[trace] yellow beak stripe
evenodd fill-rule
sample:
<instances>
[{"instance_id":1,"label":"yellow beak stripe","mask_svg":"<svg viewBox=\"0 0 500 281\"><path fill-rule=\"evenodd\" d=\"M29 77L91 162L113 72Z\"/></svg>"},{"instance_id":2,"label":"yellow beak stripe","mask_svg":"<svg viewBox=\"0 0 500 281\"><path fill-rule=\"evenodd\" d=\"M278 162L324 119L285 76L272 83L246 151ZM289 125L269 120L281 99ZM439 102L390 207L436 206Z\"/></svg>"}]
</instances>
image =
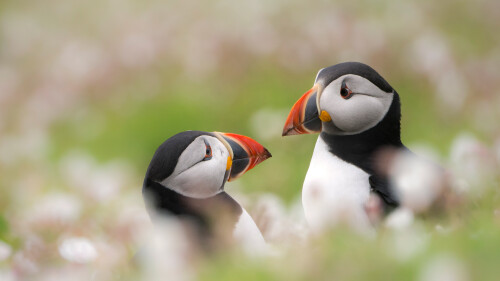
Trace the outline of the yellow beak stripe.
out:
<instances>
[{"instance_id":1,"label":"yellow beak stripe","mask_svg":"<svg viewBox=\"0 0 500 281\"><path fill-rule=\"evenodd\" d=\"M320 120L324 122L328 122L332 120L330 115L329 114L329 113L323 110L322 112L321 110L321 113L319 117Z\"/></svg>"},{"instance_id":2,"label":"yellow beak stripe","mask_svg":"<svg viewBox=\"0 0 500 281\"><path fill-rule=\"evenodd\" d=\"M230 170L232 165L232 160L231 156L228 156L227 161L226 171Z\"/></svg>"}]
</instances>

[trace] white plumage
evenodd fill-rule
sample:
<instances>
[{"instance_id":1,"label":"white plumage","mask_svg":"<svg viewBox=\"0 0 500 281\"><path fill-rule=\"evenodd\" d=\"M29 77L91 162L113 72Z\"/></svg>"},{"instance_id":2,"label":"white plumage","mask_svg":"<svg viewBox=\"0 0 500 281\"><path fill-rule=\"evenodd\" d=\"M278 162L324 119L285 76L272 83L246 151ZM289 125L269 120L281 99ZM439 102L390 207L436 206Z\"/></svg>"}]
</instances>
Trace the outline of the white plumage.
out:
<instances>
[{"instance_id":1,"label":"white plumage","mask_svg":"<svg viewBox=\"0 0 500 281\"><path fill-rule=\"evenodd\" d=\"M328 147L321 137L319 137L316 144L311 161L303 186L302 198L305 215L308 222L313 231L318 232L330 226L340 223L347 223L355 229L362 232L370 231L371 227L368 217L363 207L369 198L370 188L368 181L369 175L358 167L344 161L328 151Z\"/></svg>"}]
</instances>

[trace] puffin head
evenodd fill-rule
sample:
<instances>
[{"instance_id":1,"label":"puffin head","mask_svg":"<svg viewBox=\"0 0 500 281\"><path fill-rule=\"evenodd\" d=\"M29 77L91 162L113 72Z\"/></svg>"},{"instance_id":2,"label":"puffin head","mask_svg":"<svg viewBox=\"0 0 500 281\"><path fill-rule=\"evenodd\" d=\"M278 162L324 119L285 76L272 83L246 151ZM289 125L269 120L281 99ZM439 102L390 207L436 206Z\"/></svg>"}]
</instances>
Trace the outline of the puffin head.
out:
<instances>
[{"instance_id":1,"label":"puffin head","mask_svg":"<svg viewBox=\"0 0 500 281\"><path fill-rule=\"evenodd\" d=\"M345 62L321 69L318 73L313 87L308 91L295 103L290 112L283 130L283 136L324 132L331 135L355 135L373 128L385 118L391 109L394 122L399 126L400 113L399 98L395 90L372 68L365 64L357 62Z\"/></svg>"},{"instance_id":2,"label":"puffin head","mask_svg":"<svg viewBox=\"0 0 500 281\"><path fill-rule=\"evenodd\" d=\"M159 146L154 155L147 170L145 179L144 186L154 183L158 183L165 187L185 196L193 198L206 198L211 197L223 191L225 182L235 179L272 155L260 144L249 137L228 133L193 131L185 131L172 136Z\"/></svg>"}]
</instances>

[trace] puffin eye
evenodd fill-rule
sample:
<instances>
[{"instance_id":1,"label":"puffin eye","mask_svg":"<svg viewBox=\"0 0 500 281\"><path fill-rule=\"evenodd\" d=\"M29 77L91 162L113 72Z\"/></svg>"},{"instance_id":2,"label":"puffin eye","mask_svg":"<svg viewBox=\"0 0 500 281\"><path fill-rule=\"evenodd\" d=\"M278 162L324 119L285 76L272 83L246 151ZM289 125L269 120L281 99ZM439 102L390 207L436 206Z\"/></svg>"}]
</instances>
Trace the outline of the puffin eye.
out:
<instances>
[{"instance_id":1,"label":"puffin eye","mask_svg":"<svg viewBox=\"0 0 500 281\"><path fill-rule=\"evenodd\" d=\"M342 82L342 86L340 90L340 93L341 97L345 99L349 99L352 95L353 94L352 92L347 86L345 82Z\"/></svg>"},{"instance_id":2,"label":"puffin eye","mask_svg":"<svg viewBox=\"0 0 500 281\"><path fill-rule=\"evenodd\" d=\"M212 157L212 151L211 147L208 143L204 144L206 145L205 155L203 161L210 160Z\"/></svg>"}]
</instances>

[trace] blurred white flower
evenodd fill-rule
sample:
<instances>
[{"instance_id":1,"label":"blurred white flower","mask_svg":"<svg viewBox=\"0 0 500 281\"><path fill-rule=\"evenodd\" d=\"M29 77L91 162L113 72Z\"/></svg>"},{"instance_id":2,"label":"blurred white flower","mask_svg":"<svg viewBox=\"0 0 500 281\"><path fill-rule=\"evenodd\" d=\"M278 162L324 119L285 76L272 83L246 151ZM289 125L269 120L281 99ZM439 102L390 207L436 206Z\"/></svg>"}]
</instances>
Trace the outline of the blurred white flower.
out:
<instances>
[{"instance_id":1,"label":"blurred white flower","mask_svg":"<svg viewBox=\"0 0 500 281\"><path fill-rule=\"evenodd\" d=\"M386 24L384 27L387 30L391 30L391 33L395 33L400 36L410 34L415 34L425 28L429 22L427 19L426 12L421 5L416 2L398 1L396 2L392 2L391 5L388 5L387 9L384 9L385 15L383 18ZM395 22L404 22L405 27L404 29L400 28L400 25L394 25Z\"/></svg>"},{"instance_id":2,"label":"blurred white flower","mask_svg":"<svg viewBox=\"0 0 500 281\"><path fill-rule=\"evenodd\" d=\"M465 281L470 280L466 265L464 262L453 256L448 254L440 254L442 255L433 258L426 263L423 267L420 273L419 280L422 281Z\"/></svg>"},{"instance_id":3,"label":"blurred white flower","mask_svg":"<svg viewBox=\"0 0 500 281\"><path fill-rule=\"evenodd\" d=\"M440 78L443 70L450 69L453 65L453 61L448 44L444 36L433 31L429 31L422 35L416 36L410 50L411 55L409 56L412 60L411 66L415 67L417 71L424 73L428 73L429 77L433 81Z\"/></svg>"},{"instance_id":4,"label":"blurred white flower","mask_svg":"<svg viewBox=\"0 0 500 281\"><path fill-rule=\"evenodd\" d=\"M435 227L436 232L443 235L447 235L451 233L452 233L453 230L449 227L445 227L440 224L437 224Z\"/></svg>"},{"instance_id":5,"label":"blurred white flower","mask_svg":"<svg viewBox=\"0 0 500 281\"><path fill-rule=\"evenodd\" d=\"M128 164L123 161L116 161L110 162L104 165L98 165L90 155L80 152L71 152L62 159L60 163L60 170L70 186L77 189L91 197L99 202L111 200L118 195L123 186L130 182L133 175L132 170Z\"/></svg>"},{"instance_id":6,"label":"blurred white flower","mask_svg":"<svg viewBox=\"0 0 500 281\"><path fill-rule=\"evenodd\" d=\"M158 217L155 221L155 227L143 230L142 242L137 257L142 269L143 276L142 280L148 280L155 281L162 276L168 276L168 280L179 281L194 280L194 269L191 263L194 261L195 254L192 247L195 244L190 242L186 230L180 222L174 218L164 217Z\"/></svg>"},{"instance_id":7,"label":"blurred white flower","mask_svg":"<svg viewBox=\"0 0 500 281\"><path fill-rule=\"evenodd\" d=\"M187 75L187 78L195 80L205 77L216 69L218 69L221 59L221 50L223 47L223 40L217 28L213 27L214 23L204 21L192 23L189 30L191 35L185 39L181 57L180 58L183 65L184 71Z\"/></svg>"},{"instance_id":8,"label":"blurred white flower","mask_svg":"<svg viewBox=\"0 0 500 281\"><path fill-rule=\"evenodd\" d=\"M265 140L269 140L273 138L281 137L281 132L289 110L279 110L264 108L253 113L250 119L250 125L254 134L256 139Z\"/></svg>"},{"instance_id":9,"label":"blurred white flower","mask_svg":"<svg viewBox=\"0 0 500 281\"><path fill-rule=\"evenodd\" d=\"M117 216L115 216L116 222L116 228L119 229L120 233L125 239L129 239L135 243L140 243L140 241L142 230L146 228L151 225L150 218L142 201L142 198L138 198L140 199L140 205L136 200L136 203L128 202L122 202L119 206L119 212ZM137 196L134 197L137 199Z\"/></svg>"},{"instance_id":10,"label":"blurred white flower","mask_svg":"<svg viewBox=\"0 0 500 281\"><path fill-rule=\"evenodd\" d=\"M409 209L408 208L400 207L389 214L385 220L385 223L384 223L386 227L395 230L400 230L405 229L409 227L413 224L414 220L414 216L413 212Z\"/></svg>"},{"instance_id":11,"label":"blurred white flower","mask_svg":"<svg viewBox=\"0 0 500 281\"><path fill-rule=\"evenodd\" d=\"M415 212L422 212L427 210L438 197L442 191L445 177L444 172L441 167L431 162L425 160L409 152L397 152L390 167L389 173L396 192L400 200L402 206L410 209Z\"/></svg>"},{"instance_id":12,"label":"blurred white flower","mask_svg":"<svg viewBox=\"0 0 500 281\"><path fill-rule=\"evenodd\" d=\"M96 250L99 254L99 268L106 270L117 267L122 266L128 262L131 257L127 252L126 243L130 241L119 239L122 237L118 237L111 242L106 237L106 241L96 241L94 244Z\"/></svg>"},{"instance_id":13,"label":"blurred white flower","mask_svg":"<svg viewBox=\"0 0 500 281\"><path fill-rule=\"evenodd\" d=\"M18 280L15 276L14 272L11 270L0 268L0 280L5 281L16 281Z\"/></svg>"},{"instance_id":14,"label":"blurred white flower","mask_svg":"<svg viewBox=\"0 0 500 281\"><path fill-rule=\"evenodd\" d=\"M394 229L387 238L386 243L388 244L387 248L394 257L400 261L404 262L416 257L416 256L425 251L429 243L429 236L422 227L418 224L414 224L404 228L398 228Z\"/></svg>"},{"instance_id":15,"label":"blurred white flower","mask_svg":"<svg viewBox=\"0 0 500 281\"><path fill-rule=\"evenodd\" d=\"M65 259L71 262L80 263L88 263L94 261L98 257L98 253L92 242L86 238L82 237L73 237L64 239L58 248L60 255Z\"/></svg>"},{"instance_id":16,"label":"blurred white flower","mask_svg":"<svg viewBox=\"0 0 500 281\"><path fill-rule=\"evenodd\" d=\"M279 45L278 37L275 33L277 32L274 26L266 21L268 20L263 18L263 21L255 22L253 26L250 27L249 34L243 38L247 43L247 47L253 54L261 56L265 55L269 55L276 51Z\"/></svg>"},{"instance_id":17,"label":"blurred white flower","mask_svg":"<svg viewBox=\"0 0 500 281\"><path fill-rule=\"evenodd\" d=\"M305 223L306 224L301 205L299 207L301 212L297 214L294 210L288 211L280 198L272 194L262 194L258 199L251 213L253 218L260 230L266 241L273 244L283 244L300 242L307 236Z\"/></svg>"},{"instance_id":18,"label":"blurred white flower","mask_svg":"<svg viewBox=\"0 0 500 281\"><path fill-rule=\"evenodd\" d=\"M61 160L59 164L61 174L69 183L71 187L78 187L80 186L85 187L88 179L93 170L96 165L95 160L89 155L83 152L77 151L73 151L66 154Z\"/></svg>"},{"instance_id":19,"label":"blurred white flower","mask_svg":"<svg viewBox=\"0 0 500 281\"><path fill-rule=\"evenodd\" d=\"M13 260L13 267L17 269L17 271L22 273L23 274L30 275L38 273L40 269L38 264L37 264L30 258L22 252L18 252L14 255Z\"/></svg>"},{"instance_id":20,"label":"blurred white flower","mask_svg":"<svg viewBox=\"0 0 500 281\"><path fill-rule=\"evenodd\" d=\"M134 30L127 33L122 40L119 45L118 55L121 61L125 66L130 67L144 67L153 62L157 54L158 42L155 42L154 38L152 38L152 34L148 34L148 27L145 27L144 30Z\"/></svg>"},{"instance_id":21,"label":"blurred white flower","mask_svg":"<svg viewBox=\"0 0 500 281\"><path fill-rule=\"evenodd\" d=\"M430 144L417 142L418 143L412 143L408 146L411 147L411 151L415 153L420 158L436 163L441 163L442 159L435 147L431 146Z\"/></svg>"},{"instance_id":22,"label":"blurred white flower","mask_svg":"<svg viewBox=\"0 0 500 281\"><path fill-rule=\"evenodd\" d=\"M53 82L64 83L69 83L77 89L87 84L92 83L101 77L104 73L109 55L104 53L98 46L88 42L74 40L70 40L65 42L58 55L52 63L51 67L49 68L50 78L56 80Z\"/></svg>"},{"instance_id":23,"label":"blurred white flower","mask_svg":"<svg viewBox=\"0 0 500 281\"><path fill-rule=\"evenodd\" d=\"M458 181L460 182L463 188L465 183L470 187L474 187L473 190L469 188L469 192L480 192L492 182L497 173L496 159L493 153L472 135L467 133L463 133L455 138L451 146L450 153L450 163L454 174Z\"/></svg>"},{"instance_id":24,"label":"blurred white flower","mask_svg":"<svg viewBox=\"0 0 500 281\"><path fill-rule=\"evenodd\" d=\"M27 210L24 215L26 221L36 224L68 224L77 220L81 216L82 203L78 198L72 195L61 193L53 193L45 196L35 203L33 207Z\"/></svg>"},{"instance_id":25,"label":"blurred white flower","mask_svg":"<svg viewBox=\"0 0 500 281\"><path fill-rule=\"evenodd\" d=\"M107 201L116 197L119 193L121 189L125 184L130 174L127 173L126 170L122 170L122 166L118 164L109 164L100 167L94 171L90 178L88 180L86 190L93 198L100 202L103 201Z\"/></svg>"},{"instance_id":26,"label":"blurred white flower","mask_svg":"<svg viewBox=\"0 0 500 281\"><path fill-rule=\"evenodd\" d=\"M436 95L442 106L446 106L448 110L443 112L456 112L463 107L468 90L468 86L463 74L458 70L446 39L446 37L433 31L434 32L428 32L416 37L410 51L411 65L418 71L424 74L435 87Z\"/></svg>"},{"instance_id":27,"label":"blurred white flower","mask_svg":"<svg viewBox=\"0 0 500 281\"><path fill-rule=\"evenodd\" d=\"M361 20L353 22L352 39L352 44L350 44L351 48L346 48L349 49L353 48L354 52L357 57L368 57L371 55L381 51L385 47L386 43L386 34L385 30L378 21L365 21Z\"/></svg>"},{"instance_id":28,"label":"blurred white flower","mask_svg":"<svg viewBox=\"0 0 500 281\"><path fill-rule=\"evenodd\" d=\"M5 260L10 257L11 253L12 253L12 249L10 245L0 240L0 262L1 262ZM1 277L0 280L2 280Z\"/></svg>"},{"instance_id":29,"label":"blurred white flower","mask_svg":"<svg viewBox=\"0 0 500 281\"><path fill-rule=\"evenodd\" d=\"M438 77L434 82L436 89L436 97L438 97L441 106L447 106L445 112L452 111L457 111L462 109L466 99L468 91L468 86L466 82L467 80L456 70L447 70Z\"/></svg>"}]
</instances>

